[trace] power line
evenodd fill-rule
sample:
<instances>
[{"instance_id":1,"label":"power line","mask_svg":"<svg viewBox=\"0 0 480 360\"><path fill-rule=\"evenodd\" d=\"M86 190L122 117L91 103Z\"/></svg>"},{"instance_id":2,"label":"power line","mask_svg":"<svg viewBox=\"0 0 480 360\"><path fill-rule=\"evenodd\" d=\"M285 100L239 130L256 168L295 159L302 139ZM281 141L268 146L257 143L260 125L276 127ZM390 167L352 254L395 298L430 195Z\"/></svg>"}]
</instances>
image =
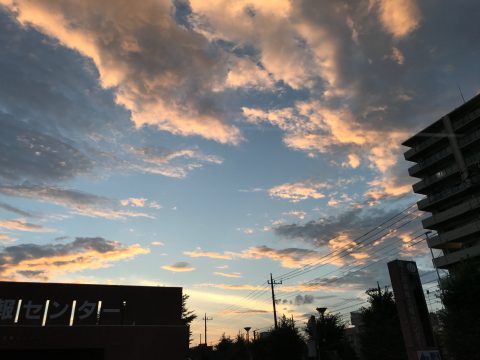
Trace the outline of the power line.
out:
<instances>
[{"instance_id":1,"label":"power line","mask_svg":"<svg viewBox=\"0 0 480 360\"><path fill-rule=\"evenodd\" d=\"M380 224L376 226L362 235L353 240L355 243L360 243L366 240L359 240L370 234L378 229L382 229L382 227L389 222L407 211L413 207L416 203L413 203L406 208L385 220ZM292 273L301 272L308 268L316 265L319 261L316 261L306 265L301 269L292 270L286 273L281 275L275 279L284 280L288 278ZM333 254L336 251L333 251L323 256L318 260L320 260ZM329 239L329 241L336 239L338 236ZM392 225L403 219L403 218L391 224Z\"/></svg>"},{"instance_id":2,"label":"power line","mask_svg":"<svg viewBox=\"0 0 480 360\"><path fill-rule=\"evenodd\" d=\"M276 306L275 296L274 287L276 285L282 284L282 281L278 282L274 281L273 278L272 273L270 273L270 281L266 281L271 285L272 299L273 307L274 321L275 329L279 328L278 327L277 321Z\"/></svg>"},{"instance_id":3,"label":"power line","mask_svg":"<svg viewBox=\"0 0 480 360\"><path fill-rule=\"evenodd\" d=\"M287 280L307 273L316 269L324 265L324 260L331 258L340 256L339 259L345 257L354 248L362 248L367 245L366 241L370 240L374 236L376 236L381 233L387 231L387 232L373 240L378 240L383 238L387 238L393 234L400 228L415 220L418 216L408 220L395 228L385 228L383 226L411 209L416 204L412 204L403 210L392 216L354 240L358 242L351 246L345 246L339 249L337 249L323 256L317 261L306 265L301 269L296 269L288 272L276 278L277 279L285 279ZM256 299L266 292L265 282L263 285L264 289L257 289L250 292L245 298L249 304L252 300ZM389 225L390 227L400 222L410 216L414 212L408 212L408 213L395 221ZM222 310L224 311L244 308L245 304L239 305L233 305L233 304Z\"/></svg>"}]
</instances>

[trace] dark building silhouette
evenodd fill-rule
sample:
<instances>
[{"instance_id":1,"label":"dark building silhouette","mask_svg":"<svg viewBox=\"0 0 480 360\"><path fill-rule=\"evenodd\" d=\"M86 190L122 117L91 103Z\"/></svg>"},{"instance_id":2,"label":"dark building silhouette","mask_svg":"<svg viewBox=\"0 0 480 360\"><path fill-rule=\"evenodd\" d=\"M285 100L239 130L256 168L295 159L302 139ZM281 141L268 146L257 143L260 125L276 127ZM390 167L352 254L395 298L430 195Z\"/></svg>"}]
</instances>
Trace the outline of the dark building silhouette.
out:
<instances>
[{"instance_id":1,"label":"dark building silhouette","mask_svg":"<svg viewBox=\"0 0 480 360\"><path fill-rule=\"evenodd\" d=\"M30 355L40 359L116 359L154 359L185 360L188 349L188 328L181 319L182 305L182 288L161 287L100 285L0 282L0 359L23 359Z\"/></svg>"},{"instance_id":2,"label":"dark building silhouette","mask_svg":"<svg viewBox=\"0 0 480 360\"><path fill-rule=\"evenodd\" d=\"M409 360L428 359L440 360L440 355L436 346L430 321L427 305L424 297L423 290L416 264L414 261L393 260L387 264L392 285L395 297L395 302L398 313L407 354Z\"/></svg>"},{"instance_id":3,"label":"dark building silhouette","mask_svg":"<svg viewBox=\"0 0 480 360\"><path fill-rule=\"evenodd\" d=\"M480 255L480 220L479 216L480 202L480 94L435 122L403 143L410 148L404 155L406 160L417 163L408 170L410 175L422 179L413 185L414 192L427 196L417 203L419 210L430 212L431 216L422 221L424 228L437 231L437 235L430 237L427 241L430 248L441 249L444 255L432 260L436 268L452 269L456 263L468 257L476 257Z\"/></svg>"}]
</instances>

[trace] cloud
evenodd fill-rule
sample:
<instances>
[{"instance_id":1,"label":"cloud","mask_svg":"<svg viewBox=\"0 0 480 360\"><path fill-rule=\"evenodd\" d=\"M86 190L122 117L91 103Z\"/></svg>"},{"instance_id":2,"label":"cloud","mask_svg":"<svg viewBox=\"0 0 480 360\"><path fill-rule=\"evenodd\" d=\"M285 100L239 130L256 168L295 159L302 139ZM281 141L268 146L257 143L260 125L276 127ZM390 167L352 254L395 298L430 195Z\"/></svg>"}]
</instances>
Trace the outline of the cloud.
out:
<instances>
[{"instance_id":1,"label":"cloud","mask_svg":"<svg viewBox=\"0 0 480 360\"><path fill-rule=\"evenodd\" d=\"M128 154L134 156L134 159L124 164L127 169L146 173L157 174L169 177L178 178L184 178L192 171L196 169L201 168L206 164L223 164L223 159L217 156L204 154L200 151L195 149L190 149L172 150L160 147L143 147L141 148L130 146L127 149Z\"/></svg>"},{"instance_id":2,"label":"cloud","mask_svg":"<svg viewBox=\"0 0 480 360\"><path fill-rule=\"evenodd\" d=\"M17 240L17 239L7 234L1 233L0 234L0 242L12 242L16 240Z\"/></svg>"},{"instance_id":3,"label":"cloud","mask_svg":"<svg viewBox=\"0 0 480 360\"><path fill-rule=\"evenodd\" d=\"M205 257L214 259L231 260L232 260L235 255L235 253L231 252L226 252L222 253L209 251L204 251L200 248L195 249L197 250L190 251L186 251L182 254L189 256L190 257Z\"/></svg>"},{"instance_id":4,"label":"cloud","mask_svg":"<svg viewBox=\"0 0 480 360\"><path fill-rule=\"evenodd\" d=\"M0 186L0 193L10 196L29 198L62 206L71 209L74 213L90 217L101 217L114 220L119 219L123 219L127 217L144 217L151 218L151 216L145 213L119 209L114 201L108 198L95 195L79 191L50 186L32 185L18 185L16 186Z\"/></svg>"},{"instance_id":5,"label":"cloud","mask_svg":"<svg viewBox=\"0 0 480 360\"><path fill-rule=\"evenodd\" d=\"M284 293L305 292L313 292L317 291L332 292L347 291L349 288L349 284L341 285L343 286L337 288L331 285L324 282L313 282L311 283L300 283L292 285L284 285L276 287L276 291ZM201 284L196 284L197 287L209 287L221 289L225 290L240 291L253 291L264 290L265 288L261 286L256 285L244 284L222 284L205 283Z\"/></svg>"},{"instance_id":6,"label":"cloud","mask_svg":"<svg viewBox=\"0 0 480 360\"><path fill-rule=\"evenodd\" d=\"M40 1L33 4L23 1L2 0L21 24L33 26L40 31L57 39L62 45L75 50L92 60L98 70L102 87L115 89L116 102L131 111L133 121L137 126L152 125L162 130L183 136L197 135L223 143L238 143L241 139L240 131L226 121L226 115L215 99L212 89L226 80L228 65L228 58L221 48L213 46L205 37L178 24L172 16L173 6L169 0L145 1L132 7L129 1L105 1L101 3L81 3ZM106 29L92 14L100 14L110 26Z\"/></svg>"},{"instance_id":7,"label":"cloud","mask_svg":"<svg viewBox=\"0 0 480 360\"><path fill-rule=\"evenodd\" d=\"M238 58L231 66L226 79L225 87L240 88L254 88L260 90L272 89L274 86L274 82L268 73L268 72L261 68L248 58Z\"/></svg>"},{"instance_id":8,"label":"cloud","mask_svg":"<svg viewBox=\"0 0 480 360\"><path fill-rule=\"evenodd\" d=\"M2 279L9 280L33 279L46 281L68 272L77 272L89 269L97 269L111 266L115 262L130 259L139 255L149 253L149 250L137 244L125 246L118 242L98 237L93 238L79 237L69 243L60 243L40 245L34 244L23 244L4 247L0 254L0 275Z\"/></svg>"},{"instance_id":9,"label":"cloud","mask_svg":"<svg viewBox=\"0 0 480 360\"><path fill-rule=\"evenodd\" d=\"M150 245L159 246L164 246L164 243L160 241L154 241L150 243L152 244Z\"/></svg>"},{"instance_id":10,"label":"cloud","mask_svg":"<svg viewBox=\"0 0 480 360\"><path fill-rule=\"evenodd\" d=\"M142 198L127 198L129 199L120 200L121 205L125 206L140 207L144 207L147 200L148 199Z\"/></svg>"},{"instance_id":11,"label":"cloud","mask_svg":"<svg viewBox=\"0 0 480 360\"><path fill-rule=\"evenodd\" d=\"M416 0L375 0L379 7L379 13L382 24L387 31L397 38L402 38L409 34L419 26L420 20L420 12Z\"/></svg>"},{"instance_id":12,"label":"cloud","mask_svg":"<svg viewBox=\"0 0 480 360\"><path fill-rule=\"evenodd\" d=\"M41 233L50 232L54 232L57 230L53 229L47 228L41 225L28 223L23 219L13 219L9 220L0 220L0 228L11 230L14 230L28 232L36 232Z\"/></svg>"},{"instance_id":13,"label":"cloud","mask_svg":"<svg viewBox=\"0 0 480 360\"><path fill-rule=\"evenodd\" d=\"M123 206L139 207L142 208L146 207L156 209L161 209L162 207L158 202L146 199L147 198L135 198L131 197L126 199L120 200L120 204Z\"/></svg>"},{"instance_id":14,"label":"cloud","mask_svg":"<svg viewBox=\"0 0 480 360\"><path fill-rule=\"evenodd\" d=\"M205 283L201 284L197 284L194 286L201 287L210 287L222 289L227 290L236 290L240 291L244 290L247 291L262 290L262 287L257 285L242 284L238 285L232 284L220 284Z\"/></svg>"},{"instance_id":15,"label":"cloud","mask_svg":"<svg viewBox=\"0 0 480 360\"><path fill-rule=\"evenodd\" d=\"M317 101L298 102L292 107L267 111L243 107L243 113L248 122L259 124L265 122L277 126L285 132L284 141L287 146L294 149L304 151L314 157L316 152L327 153L337 148L346 147L361 149L369 154L368 158L372 166L382 173L386 172L397 163L401 139L407 137L404 132L378 130L366 128L356 119L348 108L335 109ZM354 168L360 166L360 159L355 153L350 153L348 157L348 165Z\"/></svg>"},{"instance_id":16,"label":"cloud","mask_svg":"<svg viewBox=\"0 0 480 360\"><path fill-rule=\"evenodd\" d=\"M330 241L341 241L337 239L338 237L346 239L345 236L351 239L358 237L388 219L397 214L397 210L386 211L381 209L373 208L355 208L346 210L335 216L330 216L314 221L310 221L303 224L286 224L280 225L274 228L275 234L283 238L302 240L309 244L319 247L331 245Z\"/></svg>"},{"instance_id":17,"label":"cloud","mask_svg":"<svg viewBox=\"0 0 480 360\"><path fill-rule=\"evenodd\" d=\"M10 205L2 202L0 202L0 209L3 209L12 213L14 213L23 217L35 217L35 215L30 212L25 211Z\"/></svg>"},{"instance_id":18,"label":"cloud","mask_svg":"<svg viewBox=\"0 0 480 360\"><path fill-rule=\"evenodd\" d=\"M294 300L294 304L296 305L311 304L314 302L315 298L315 297L311 295L306 294L304 295L299 295L295 296Z\"/></svg>"},{"instance_id":19,"label":"cloud","mask_svg":"<svg viewBox=\"0 0 480 360\"><path fill-rule=\"evenodd\" d=\"M0 177L8 181L19 181L27 179L34 179L38 181L64 180L72 178L78 175L87 173L92 169L93 163L87 156L68 143L43 133L28 128L8 115L0 111L0 126L2 130L0 137L2 141L0 143L0 152L9 156L0 156Z\"/></svg>"},{"instance_id":20,"label":"cloud","mask_svg":"<svg viewBox=\"0 0 480 360\"><path fill-rule=\"evenodd\" d=\"M222 311L222 314L228 315L235 314L247 314L245 315L252 314L250 315L257 314L266 314L270 312L271 311L259 309L249 309L231 310L230 309Z\"/></svg>"},{"instance_id":21,"label":"cloud","mask_svg":"<svg viewBox=\"0 0 480 360\"><path fill-rule=\"evenodd\" d=\"M264 245L262 246L254 246L240 252L233 252L227 251L222 253L205 251L198 249L194 251L190 251L184 252L184 255L192 257L205 257L215 259L227 260L240 259L269 259L280 262L283 267L292 268L297 268L312 262L320 258L322 254L316 251L312 250L296 248L276 249Z\"/></svg>"},{"instance_id":22,"label":"cloud","mask_svg":"<svg viewBox=\"0 0 480 360\"><path fill-rule=\"evenodd\" d=\"M245 234L250 235L254 233L256 229L250 228L246 227L248 228L237 228L237 230L243 232Z\"/></svg>"},{"instance_id":23,"label":"cloud","mask_svg":"<svg viewBox=\"0 0 480 360\"><path fill-rule=\"evenodd\" d=\"M175 263L170 265L166 265L162 266L163 269L174 272L186 272L193 271L195 268L190 265L189 263L185 262L177 262Z\"/></svg>"},{"instance_id":24,"label":"cloud","mask_svg":"<svg viewBox=\"0 0 480 360\"><path fill-rule=\"evenodd\" d=\"M331 186L329 184L322 182L317 182L308 180L294 183L287 183L273 187L268 190L270 196L278 198L287 200L293 202L297 202L308 199L320 199L326 196L318 190L328 188Z\"/></svg>"},{"instance_id":25,"label":"cloud","mask_svg":"<svg viewBox=\"0 0 480 360\"><path fill-rule=\"evenodd\" d=\"M232 252L228 251L224 253L204 251L200 249L193 251L187 251L183 254L192 257L205 257L215 259L227 260L242 259L253 259L257 260L264 259L268 259L279 262L284 268L298 268L318 262L325 258L325 252L300 248L291 248L277 249L269 247L265 245L253 246L239 252ZM341 235L336 239L331 239L326 243L332 251L349 246L353 246L356 244L345 235ZM367 258L366 254L360 251L356 252L351 251L350 256L355 259L361 260ZM339 266L344 264L344 260L329 257L327 263Z\"/></svg>"},{"instance_id":26,"label":"cloud","mask_svg":"<svg viewBox=\"0 0 480 360\"><path fill-rule=\"evenodd\" d=\"M215 272L212 274L219 276L230 278L242 278L241 273L237 272L229 273L219 272Z\"/></svg>"},{"instance_id":27,"label":"cloud","mask_svg":"<svg viewBox=\"0 0 480 360\"><path fill-rule=\"evenodd\" d=\"M361 162L360 158L357 154L353 153L349 153L351 154L348 154L347 165L352 168L354 168L354 169L359 167Z\"/></svg>"},{"instance_id":28,"label":"cloud","mask_svg":"<svg viewBox=\"0 0 480 360\"><path fill-rule=\"evenodd\" d=\"M304 219L306 215L306 212L303 211L294 210L284 213L284 215L288 215L299 218L300 219Z\"/></svg>"},{"instance_id":29,"label":"cloud","mask_svg":"<svg viewBox=\"0 0 480 360\"><path fill-rule=\"evenodd\" d=\"M266 258L280 262L283 267L290 268L298 268L311 263L319 259L322 256L319 252L312 250L296 248L276 249L271 248L264 245L265 246L257 246L249 248L241 253L241 258L252 259L261 259Z\"/></svg>"}]
</instances>

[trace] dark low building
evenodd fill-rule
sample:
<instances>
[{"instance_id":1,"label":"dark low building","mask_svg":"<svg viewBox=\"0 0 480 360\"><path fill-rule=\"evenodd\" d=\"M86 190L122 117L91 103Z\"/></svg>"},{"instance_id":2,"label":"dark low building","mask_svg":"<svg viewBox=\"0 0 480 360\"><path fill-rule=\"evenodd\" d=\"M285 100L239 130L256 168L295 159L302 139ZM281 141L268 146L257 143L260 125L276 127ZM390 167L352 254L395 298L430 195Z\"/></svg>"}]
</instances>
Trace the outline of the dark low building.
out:
<instances>
[{"instance_id":1,"label":"dark low building","mask_svg":"<svg viewBox=\"0 0 480 360\"><path fill-rule=\"evenodd\" d=\"M0 359L22 359L32 354L38 358L59 359L113 359L117 360L130 359L154 359L185 360L188 349L188 328L181 319L182 307L182 288L163 287L69 284L0 282Z\"/></svg>"}]
</instances>

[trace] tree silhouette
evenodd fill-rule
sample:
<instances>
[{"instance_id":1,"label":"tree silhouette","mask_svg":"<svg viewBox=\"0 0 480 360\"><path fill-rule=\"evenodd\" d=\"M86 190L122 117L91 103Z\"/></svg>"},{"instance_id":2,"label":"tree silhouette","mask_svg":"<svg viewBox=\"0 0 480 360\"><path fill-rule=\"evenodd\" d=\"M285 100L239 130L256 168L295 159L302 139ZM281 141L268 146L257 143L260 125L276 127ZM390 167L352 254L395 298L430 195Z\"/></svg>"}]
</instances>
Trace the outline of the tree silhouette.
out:
<instances>
[{"instance_id":1,"label":"tree silhouette","mask_svg":"<svg viewBox=\"0 0 480 360\"><path fill-rule=\"evenodd\" d=\"M308 327L305 329L310 338L313 338L320 353L320 357L323 359L346 359L344 360L356 359L355 353L348 341L345 335L346 324L341 319L340 314L334 314L328 313L316 319L315 325L316 327L316 340L314 335Z\"/></svg>"},{"instance_id":2,"label":"tree silhouette","mask_svg":"<svg viewBox=\"0 0 480 360\"><path fill-rule=\"evenodd\" d=\"M440 296L445 308L439 312L440 321L443 327L442 335L442 339L450 355L456 360L473 359L479 357L478 343L480 336L480 308L479 304L480 294L480 271L479 262L468 261L462 264L455 269L447 279L443 281L441 285L442 291Z\"/></svg>"},{"instance_id":3,"label":"tree silhouette","mask_svg":"<svg viewBox=\"0 0 480 360\"><path fill-rule=\"evenodd\" d=\"M251 347L252 359L257 360L302 360L305 352L305 348L306 346L303 338L296 327L293 319L287 319L284 314L279 321L277 329L272 329L266 336L253 341Z\"/></svg>"},{"instance_id":4,"label":"tree silhouette","mask_svg":"<svg viewBox=\"0 0 480 360\"><path fill-rule=\"evenodd\" d=\"M182 315L181 317L185 324L188 325L189 329L189 345L192 341L192 332L190 328L190 326L191 322L197 318L197 315L192 311L188 309L186 303L189 298L189 295L183 293L182 298Z\"/></svg>"},{"instance_id":5,"label":"tree silhouette","mask_svg":"<svg viewBox=\"0 0 480 360\"><path fill-rule=\"evenodd\" d=\"M369 307L361 309L363 324L362 330L360 333L360 339L363 356L367 359L400 360L407 359L400 323L392 291L384 290L374 288L366 291L370 305Z\"/></svg>"}]
</instances>

